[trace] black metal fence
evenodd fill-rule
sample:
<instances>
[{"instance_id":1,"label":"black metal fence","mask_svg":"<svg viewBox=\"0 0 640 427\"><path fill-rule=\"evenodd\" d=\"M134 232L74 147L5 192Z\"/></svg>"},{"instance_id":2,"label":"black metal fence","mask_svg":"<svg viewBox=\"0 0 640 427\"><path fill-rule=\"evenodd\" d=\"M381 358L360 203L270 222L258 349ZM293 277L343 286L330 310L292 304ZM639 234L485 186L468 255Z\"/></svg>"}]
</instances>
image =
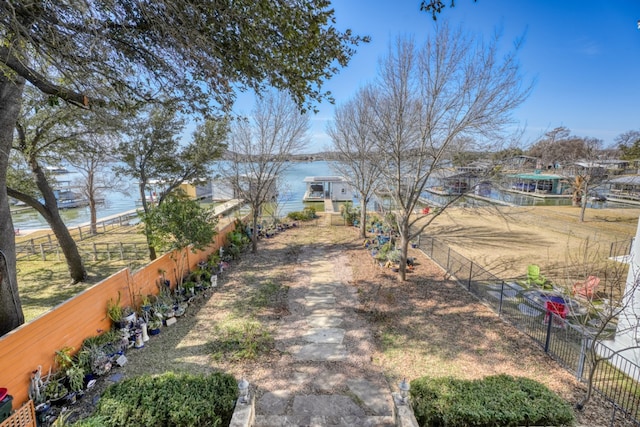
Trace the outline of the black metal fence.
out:
<instances>
[{"instance_id":1,"label":"black metal fence","mask_svg":"<svg viewBox=\"0 0 640 427\"><path fill-rule=\"evenodd\" d=\"M593 363L588 350L591 338L583 327L574 325L570 320L579 314L579 307L571 304L567 305L569 312L565 318L547 310L542 292L534 289L529 289L513 281L503 280L451 249L448 245L433 238L421 236L419 248L472 293L492 308L504 319L528 335L541 345L545 351L582 381L586 381ZM603 343L599 343L597 352L604 361L598 362L593 379L594 389L613 404L612 424L617 415L622 415L635 425L640 426L640 384L637 380L640 376L640 367L608 347Z\"/></svg>"}]
</instances>

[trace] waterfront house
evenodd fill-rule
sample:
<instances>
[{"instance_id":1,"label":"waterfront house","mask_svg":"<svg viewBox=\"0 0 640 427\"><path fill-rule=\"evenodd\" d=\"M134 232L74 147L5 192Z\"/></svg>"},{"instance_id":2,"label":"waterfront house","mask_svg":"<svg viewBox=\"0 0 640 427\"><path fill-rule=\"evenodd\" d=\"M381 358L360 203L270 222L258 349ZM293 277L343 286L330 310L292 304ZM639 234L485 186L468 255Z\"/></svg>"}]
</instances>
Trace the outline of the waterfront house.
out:
<instances>
[{"instance_id":1,"label":"waterfront house","mask_svg":"<svg viewBox=\"0 0 640 427\"><path fill-rule=\"evenodd\" d=\"M640 203L640 175L624 175L608 180L609 189L606 196L607 200L614 201L637 203Z\"/></svg>"}]
</instances>

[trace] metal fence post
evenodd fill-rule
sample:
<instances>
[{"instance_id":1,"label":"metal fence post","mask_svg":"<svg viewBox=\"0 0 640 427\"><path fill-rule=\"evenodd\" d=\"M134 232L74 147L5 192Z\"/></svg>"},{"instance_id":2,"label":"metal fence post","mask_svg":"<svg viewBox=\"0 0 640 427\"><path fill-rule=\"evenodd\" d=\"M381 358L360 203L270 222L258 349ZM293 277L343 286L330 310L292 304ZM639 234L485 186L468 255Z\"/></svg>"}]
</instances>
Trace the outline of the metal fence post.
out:
<instances>
[{"instance_id":1,"label":"metal fence post","mask_svg":"<svg viewBox=\"0 0 640 427\"><path fill-rule=\"evenodd\" d=\"M432 236L431 241L431 251L429 256L432 258L433 258L434 248L434 242L435 240Z\"/></svg>"},{"instance_id":2,"label":"metal fence post","mask_svg":"<svg viewBox=\"0 0 640 427\"><path fill-rule=\"evenodd\" d=\"M504 290L505 282L503 281L501 281L501 286L500 299L499 301L498 314L500 318L502 311L503 300L504 296Z\"/></svg>"},{"instance_id":3,"label":"metal fence post","mask_svg":"<svg viewBox=\"0 0 640 427\"><path fill-rule=\"evenodd\" d=\"M553 321L553 315L554 314L547 310L546 316L548 316L547 333L545 340L544 350L547 354L549 351L550 345L551 333Z\"/></svg>"},{"instance_id":4,"label":"metal fence post","mask_svg":"<svg viewBox=\"0 0 640 427\"><path fill-rule=\"evenodd\" d=\"M450 267L450 257L451 249L452 248L448 247L447 260L446 265L446 269L447 273L449 273Z\"/></svg>"},{"instance_id":5,"label":"metal fence post","mask_svg":"<svg viewBox=\"0 0 640 427\"><path fill-rule=\"evenodd\" d=\"M470 264L469 273L468 285L468 289L471 290L471 285L473 269L473 263L471 260Z\"/></svg>"}]
</instances>

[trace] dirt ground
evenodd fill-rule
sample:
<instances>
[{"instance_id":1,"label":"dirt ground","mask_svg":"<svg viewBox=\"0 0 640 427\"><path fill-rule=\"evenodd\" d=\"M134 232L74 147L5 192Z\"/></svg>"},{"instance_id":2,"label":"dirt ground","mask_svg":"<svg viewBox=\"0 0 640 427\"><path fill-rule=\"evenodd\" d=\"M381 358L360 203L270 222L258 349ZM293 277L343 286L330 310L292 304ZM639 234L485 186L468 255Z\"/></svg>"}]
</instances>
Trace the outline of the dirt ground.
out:
<instances>
[{"instance_id":1,"label":"dirt ground","mask_svg":"<svg viewBox=\"0 0 640 427\"><path fill-rule=\"evenodd\" d=\"M341 368L341 375L362 375L361 369L383 371L393 391L401 378L413 379L424 375L475 378L501 373L532 378L545 384L573 405L584 395L585 387L541 350L534 341L503 321L494 313L445 275L443 271L417 250L411 250L417 261L417 266L406 282L397 282L395 274L374 264L352 227L297 227L260 242L258 254L245 253L221 278L218 289L198 299L176 325L165 329L142 349L128 353L129 362L114 373L127 377L144 373L158 373L168 371L209 372L221 369L238 377L249 375L257 393L279 387L280 373L293 369L291 357L273 348L256 359L240 360L213 359L210 344L217 334L216 325L229 319L256 318L274 334L286 321L288 313L285 297L281 292L266 306L258 311L251 309L256 284L269 280L289 288L293 293L302 277L297 272L299 251L307 245L327 245L327 250L341 252L344 262L335 266L335 276L356 289L360 302L354 313L355 320L371 331L373 349L370 363L358 366L347 364ZM590 238L607 243L634 237L639 210L588 211L587 223L573 221L573 211L555 208L547 209L508 208L498 216L464 210L441 216L428 229L428 233L448 242L459 252L502 273L518 274L527 263L537 262L545 268L560 264L569 241ZM597 396L577 416L578 426L610 426L611 409ZM110 381L106 378L76 406L76 411L86 413L92 412L99 393ZM626 426L620 419L615 426Z\"/></svg>"},{"instance_id":2,"label":"dirt ground","mask_svg":"<svg viewBox=\"0 0 640 427\"><path fill-rule=\"evenodd\" d=\"M609 256L611 245L619 242L621 248L635 236L640 212L640 208L618 209L587 209L584 222L579 221L579 208L568 206L550 207L507 207L472 209L455 208L447 210L429 225L424 233L447 243L455 250L497 276L506 279L525 276L527 264L538 264L543 274L559 285L568 285L596 272L570 270L566 267L580 263L586 256L603 260Z\"/></svg>"}]
</instances>

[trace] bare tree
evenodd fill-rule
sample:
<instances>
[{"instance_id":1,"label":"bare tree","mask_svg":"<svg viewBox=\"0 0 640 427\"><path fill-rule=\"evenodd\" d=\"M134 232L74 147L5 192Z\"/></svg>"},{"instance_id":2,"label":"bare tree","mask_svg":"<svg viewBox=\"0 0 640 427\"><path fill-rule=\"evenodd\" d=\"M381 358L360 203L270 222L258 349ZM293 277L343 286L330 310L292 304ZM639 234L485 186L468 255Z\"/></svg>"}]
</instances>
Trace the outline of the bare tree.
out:
<instances>
[{"instance_id":1,"label":"bare tree","mask_svg":"<svg viewBox=\"0 0 640 427\"><path fill-rule=\"evenodd\" d=\"M498 35L488 44L477 42L460 30L455 32L446 27L436 28L436 34L420 48L410 39L398 39L381 63L378 80L372 93L373 134L375 138L378 167L382 172L382 184L388 188L393 202L393 213L401 239L399 279L405 281L407 251L410 240L418 236L454 199L425 221L418 216L412 215L430 178L443 169L446 161L457 151L470 149L469 142L474 141L476 150L485 149L480 143L499 145L504 127L511 122L511 112L524 101L530 91L530 86L522 86L516 56L517 50L499 58Z\"/></svg>"},{"instance_id":2,"label":"bare tree","mask_svg":"<svg viewBox=\"0 0 640 427\"><path fill-rule=\"evenodd\" d=\"M112 173L112 167L115 160L115 151L117 144L114 140L114 135L92 135L78 142L71 150L68 161L78 171L81 176L78 183L82 193L87 200L90 213L90 234L97 234L97 206L108 190L126 193L126 187L124 180Z\"/></svg>"},{"instance_id":3,"label":"bare tree","mask_svg":"<svg viewBox=\"0 0 640 427\"><path fill-rule=\"evenodd\" d=\"M636 160L640 158L640 130L630 130L623 133L617 136L614 140L618 147L622 152L622 158L628 160Z\"/></svg>"},{"instance_id":4,"label":"bare tree","mask_svg":"<svg viewBox=\"0 0 640 427\"><path fill-rule=\"evenodd\" d=\"M582 168L578 169L575 176L577 180L579 176L582 185L577 188L580 193L581 202L580 205L580 221L584 222L585 218L585 214L590 192L593 189L598 187L606 177L605 170L597 161L599 152L602 146L602 140L594 138L584 138L585 151L584 155Z\"/></svg>"},{"instance_id":5,"label":"bare tree","mask_svg":"<svg viewBox=\"0 0 640 427\"><path fill-rule=\"evenodd\" d=\"M270 93L258 99L250 117L236 121L233 125L228 142L229 161L221 172L233 186L235 194L249 205L252 211L252 252L257 251L257 240L258 220L264 205L278 195L278 179L289 164L288 160L292 154L296 154L307 145L307 134L309 127L309 119L307 113L302 113L290 97L283 93Z\"/></svg>"},{"instance_id":6,"label":"bare tree","mask_svg":"<svg viewBox=\"0 0 640 427\"><path fill-rule=\"evenodd\" d=\"M543 137L532 145L529 151L529 155L540 158L543 168L554 168L558 165L562 166L566 166L570 163L588 156L589 149L583 138L571 134L570 129L563 127L557 127L550 131L545 133Z\"/></svg>"},{"instance_id":7,"label":"bare tree","mask_svg":"<svg viewBox=\"0 0 640 427\"><path fill-rule=\"evenodd\" d=\"M372 132L372 121L371 109L368 103L372 98L369 92L371 88L365 88L358 91L352 99L343 105L336 108L333 121L328 127L327 131L333 142L333 150L337 153L338 159L331 163L333 169L342 175L358 194L358 198L360 202L360 234L361 238L366 238L366 228L367 206L373 196L381 174L380 170L375 161L375 144Z\"/></svg>"}]
</instances>

